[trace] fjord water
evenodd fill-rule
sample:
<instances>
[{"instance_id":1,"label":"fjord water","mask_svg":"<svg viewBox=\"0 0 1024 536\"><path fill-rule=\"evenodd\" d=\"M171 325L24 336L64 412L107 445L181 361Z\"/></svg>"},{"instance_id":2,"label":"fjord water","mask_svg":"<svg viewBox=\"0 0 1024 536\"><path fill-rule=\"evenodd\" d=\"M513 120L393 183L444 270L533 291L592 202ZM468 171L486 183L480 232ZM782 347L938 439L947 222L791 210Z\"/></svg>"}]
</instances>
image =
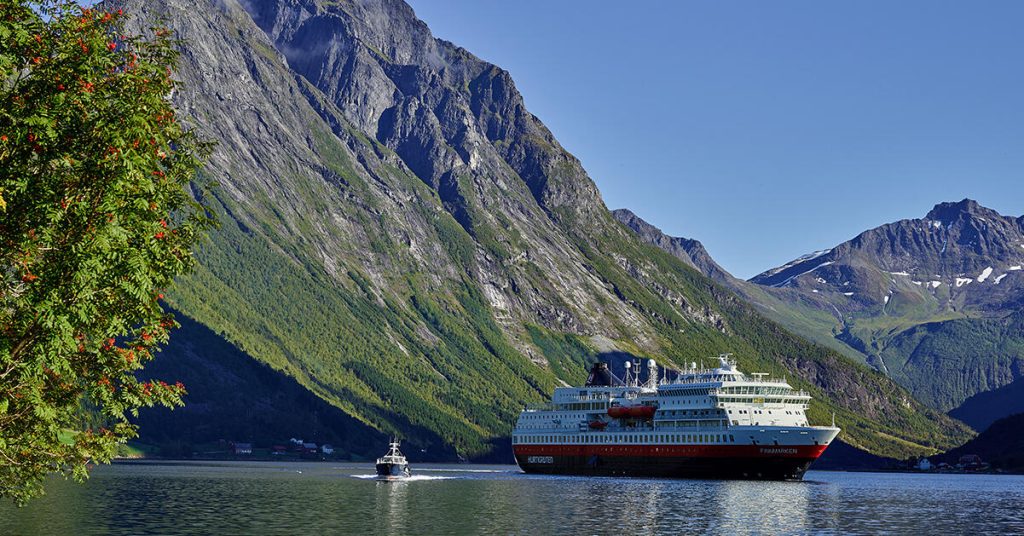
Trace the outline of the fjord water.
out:
<instances>
[{"instance_id":1,"label":"fjord water","mask_svg":"<svg viewBox=\"0 0 1024 536\"><path fill-rule=\"evenodd\" d=\"M416 466L414 478L405 482L378 482L372 478L372 465L317 463L132 463L97 468L85 486L54 479L45 497L22 509L0 504L0 534L544 534L735 533L1023 533L1024 527L1024 476L809 472L804 482L760 482L552 477L524 475L512 466Z\"/></svg>"}]
</instances>

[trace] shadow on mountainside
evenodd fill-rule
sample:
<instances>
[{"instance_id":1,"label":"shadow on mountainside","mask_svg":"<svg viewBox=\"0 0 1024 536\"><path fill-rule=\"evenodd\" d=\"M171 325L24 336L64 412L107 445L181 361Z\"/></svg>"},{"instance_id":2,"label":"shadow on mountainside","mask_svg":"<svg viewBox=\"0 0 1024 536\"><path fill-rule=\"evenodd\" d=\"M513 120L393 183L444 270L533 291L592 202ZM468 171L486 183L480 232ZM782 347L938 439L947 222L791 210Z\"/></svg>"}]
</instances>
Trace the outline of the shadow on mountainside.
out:
<instances>
[{"instance_id":1,"label":"shadow on mountainside","mask_svg":"<svg viewBox=\"0 0 1024 536\"><path fill-rule=\"evenodd\" d=\"M139 425L139 442L157 447L161 455L169 457L188 457L200 445L226 441L248 442L260 447L287 444L290 438L300 438L306 441L333 445L340 456L355 459L372 459L384 453L389 437L321 399L290 376L256 360L208 328L181 313L175 312L181 328L172 332L170 342L144 370L143 377L183 382L188 390L183 407L172 410L165 408L143 408L133 422ZM455 461L455 450L440 437L426 429L411 425L403 416L393 415L394 422L403 423L404 440L410 445L405 454L413 461Z\"/></svg>"}]
</instances>

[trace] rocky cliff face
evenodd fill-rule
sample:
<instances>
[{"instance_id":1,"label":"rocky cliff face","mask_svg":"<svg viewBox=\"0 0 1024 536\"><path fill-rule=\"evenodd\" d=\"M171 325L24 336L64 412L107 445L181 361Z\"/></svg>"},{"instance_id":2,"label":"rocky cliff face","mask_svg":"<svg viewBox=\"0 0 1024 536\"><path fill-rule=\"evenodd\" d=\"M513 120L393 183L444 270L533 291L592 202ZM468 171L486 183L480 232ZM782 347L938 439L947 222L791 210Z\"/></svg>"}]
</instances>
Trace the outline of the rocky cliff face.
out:
<instances>
[{"instance_id":1,"label":"rocky cliff face","mask_svg":"<svg viewBox=\"0 0 1024 536\"><path fill-rule=\"evenodd\" d=\"M205 174L220 184L211 200L224 223L201 252L199 270L181 283L170 298L174 305L251 356L292 377L321 398L375 430L402 435L421 448L479 456L493 450L525 402L543 399L557 383L582 381L588 363L611 351L653 356L666 364L725 351L737 353L743 366L792 374L820 398L819 418L831 407L851 424L850 443L877 451L902 452L952 444L964 430L921 407L884 377L790 335L759 316L736 296L671 256L645 244L613 219L581 165L526 108L508 73L434 37L406 4L392 0L131 0L123 3L143 21L164 17L184 41L176 104L198 129L220 142Z\"/></svg>"}]
</instances>

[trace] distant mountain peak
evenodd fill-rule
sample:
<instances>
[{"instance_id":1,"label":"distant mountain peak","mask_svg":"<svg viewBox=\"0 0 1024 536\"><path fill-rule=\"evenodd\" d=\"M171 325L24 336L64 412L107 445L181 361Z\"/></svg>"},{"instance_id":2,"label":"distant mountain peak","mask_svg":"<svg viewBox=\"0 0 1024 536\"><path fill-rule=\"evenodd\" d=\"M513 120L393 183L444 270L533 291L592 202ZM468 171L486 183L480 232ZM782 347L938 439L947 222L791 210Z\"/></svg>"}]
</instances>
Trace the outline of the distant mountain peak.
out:
<instances>
[{"instance_id":1,"label":"distant mountain peak","mask_svg":"<svg viewBox=\"0 0 1024 536\"><path fill-rule=\"evenodd\" d=\"M967 198L960 201L939 203L922 219L901 220L870 229L828 251L805 255L782 266L765 271L749 281L762 285L777 287L799 287L812 294L833 293L839 310L864 309L884 309L895 294L916 295L912 299L938 300L950 308L959 309L966 305L955 296L970 293L969 304L989 306L988 301L999 304L1016 303L1018 295L1007 288L1017 278L1016 273L1024 263L1024 227L1016 217L1008 217ZM965 287L972 280L976 283L987 283L988 292L978 294L979 286ZM939 289L941 285L953 286L953 295ZM907 277L905 281L892 278Z\"/></svg>"},{"instance_id":2,"label":"distant mountain peak","mask_svg":"<svg viewBox=\"0 0 1024 536\"><path fill-rule=\"evenodd\" d=\"M621 223L629 228L647 243L659 247L706 275L721 282L731 281L734 277L713 260L699 240L669 236L660 229L646 221L630 210L625 208L612 211L613 216Z\"/></svg>"},{"instance_id":3,"label":"distant mountain peak","mask_svg":"<svg viewBox=\"0 0 1024 536\"><path fill-rule=\"evenodd\" d=\"M981 205L977 201L967 198L957 202L945 202L937 204L926 216L925 219L947 223L955 222L963 217L1001 217L999 213Z\"/></svg>"}]
</instances>

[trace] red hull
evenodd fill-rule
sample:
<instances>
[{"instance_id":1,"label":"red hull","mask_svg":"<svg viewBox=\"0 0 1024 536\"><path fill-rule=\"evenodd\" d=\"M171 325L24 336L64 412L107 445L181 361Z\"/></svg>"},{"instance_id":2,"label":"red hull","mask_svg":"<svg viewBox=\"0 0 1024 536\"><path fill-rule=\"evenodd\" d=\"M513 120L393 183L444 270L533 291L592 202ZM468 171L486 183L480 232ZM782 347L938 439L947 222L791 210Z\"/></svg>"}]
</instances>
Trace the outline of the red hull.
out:
<instances>
[{"instance_id":1,"label":"red hull","mask_svg":"<svg viewBox=\"0 0 1024 536\"><path fill-rule=\"evenodd\" d=\"M592 455L613 456L662 457L704 457L785 458L816 459L827 449L826 445L777 446L773 445L534 445L520 444L513 447L516 456L540 455L545 456L588 456Z\"/></svg>"},{"instance_id":2,"label":"red hull","mask_svg":"<svg viewBox=\"0 0 1024 536\"><path fill-rule=\"evenodd\" d=\"M815 445L787 446L763 445L515 445L514 450L517 463L527 473L606 476L636 476L666 478L744 479L799 480L810 465L828 447Z\"/></svg>"}]
</instances>

